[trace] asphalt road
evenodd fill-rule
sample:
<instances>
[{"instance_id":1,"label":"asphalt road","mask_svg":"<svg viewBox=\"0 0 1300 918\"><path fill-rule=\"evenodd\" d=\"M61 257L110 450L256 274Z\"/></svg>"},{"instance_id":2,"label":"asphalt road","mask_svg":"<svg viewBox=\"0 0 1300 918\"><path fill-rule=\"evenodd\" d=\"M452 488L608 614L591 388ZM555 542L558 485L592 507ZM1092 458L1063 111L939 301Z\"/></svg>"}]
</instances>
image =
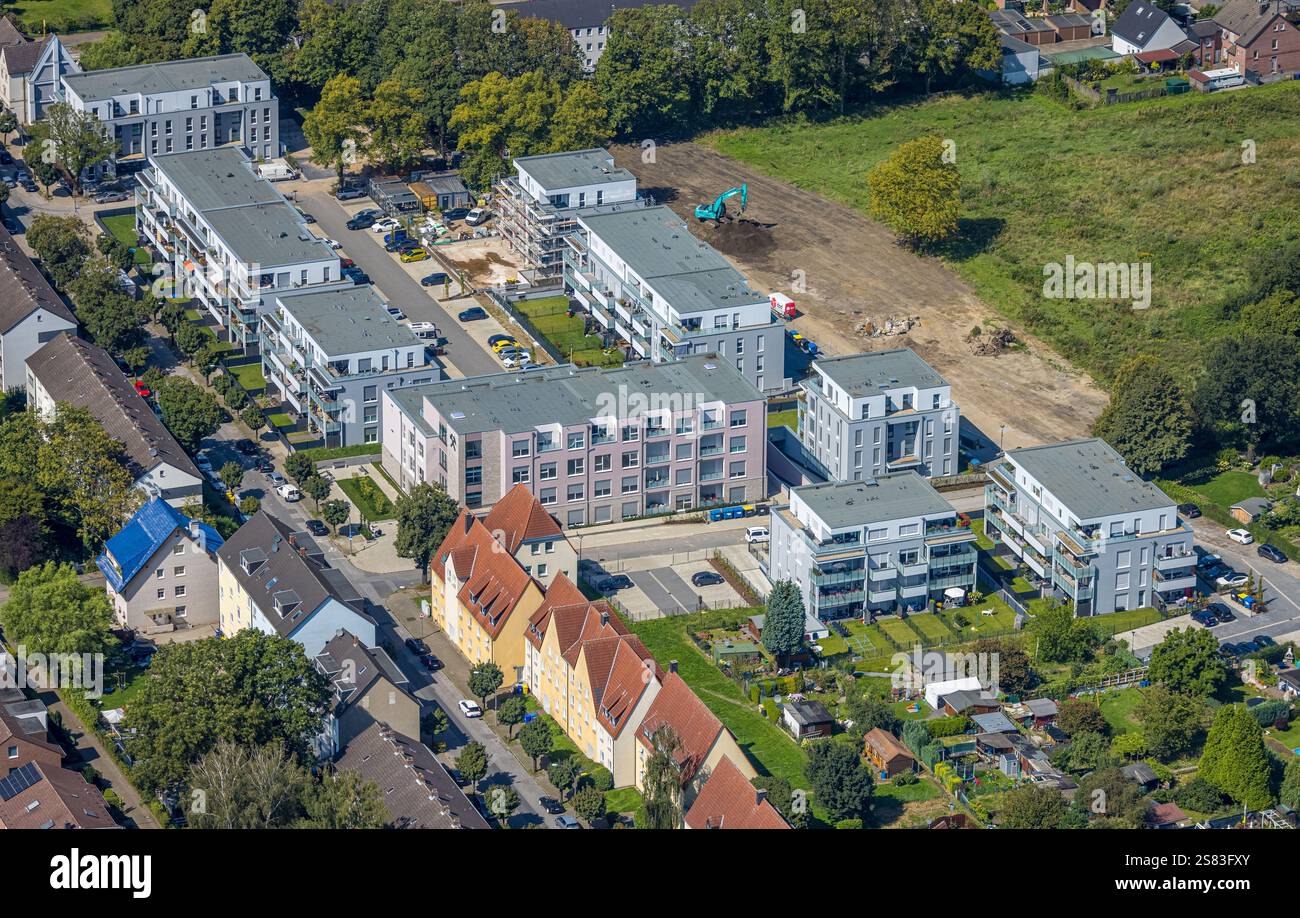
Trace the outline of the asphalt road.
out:
<instances>
[{"instance_id":1,"label":"asphalt road","mask_svg":"<svg viewBox=\"0 0 1300 918\"><path fill-rule=\"evenodd\" d=\"M1235 621L1214 626L1213 633L1221 642L1240 642L1262 634L1273 638L1300 630L1300 566L1293 561L1277 564L1258 555L1256 545L1243 546L1228 539L1222 526L1202 518L1192 522L1196 543L1206 550L1218 555L1236 570L1243 573L1253 572L1257 579L1262 578L1268 612L1248 617L1234 604L1227 604L1237 617Z\"/></svg>"},{"instance_id":2,"label":"asphalt road","mask_svg":"<svg viewBox=\"0 0 1300 918\"><path fill-rule=\"evenodd\" d=\"M670 568L664 567L646 571L629 572L628 576L654 603L658 609L678 609L685 614L695 612L698 596L686 581Z\"/></svg>"},{"instance_id":3,"label":"asphalt road","mask_svg":"<svg viewBox=\"0 0 1300 918\"><path fill-rule=\"evenodd\" d=\"M357 202L359 206L347 210L325 190L303 189L297 192L297 205L317 219L320 231L343 244L343 255L353 260L370 278L392 304L400 308L411 321L429 321L438 326L446 340L447 357L464 376L473 376L501 372L501 366L464 329L454 315L443 309L439 302L408 273L394 255L385 252L379 241L382 237L368 230L347 230L346 223L352 213L374 205L370 201Z\"/></svg>"}]
</instances>

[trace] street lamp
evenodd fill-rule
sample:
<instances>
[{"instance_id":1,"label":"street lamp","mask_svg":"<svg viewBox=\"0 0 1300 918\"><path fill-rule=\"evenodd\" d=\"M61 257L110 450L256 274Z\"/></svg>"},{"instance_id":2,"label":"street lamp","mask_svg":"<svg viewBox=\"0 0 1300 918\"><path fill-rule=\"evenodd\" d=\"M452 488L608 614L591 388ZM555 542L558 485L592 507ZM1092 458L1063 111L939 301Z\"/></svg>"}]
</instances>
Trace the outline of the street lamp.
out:
<instances>
[{"instance_id":1,"label":"street lamp","mask_svg":"<svg viewBox=\"0 0 1300 918\"><path fill-rule=\"evenodd\" d=\"M1004 453L1004 444L1006 424L999 425L1001 429L1000 434L999 451Z\"/></svg>"}]
</instances>

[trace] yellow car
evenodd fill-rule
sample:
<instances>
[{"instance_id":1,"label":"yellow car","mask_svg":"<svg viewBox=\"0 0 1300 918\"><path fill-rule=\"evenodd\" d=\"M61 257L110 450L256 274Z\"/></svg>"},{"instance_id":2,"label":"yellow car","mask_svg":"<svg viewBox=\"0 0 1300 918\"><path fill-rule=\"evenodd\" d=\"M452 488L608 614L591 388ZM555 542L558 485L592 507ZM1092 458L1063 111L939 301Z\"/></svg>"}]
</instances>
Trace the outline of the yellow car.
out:
<instances>
[{"instance_id":1,"label":"yellow car","mask_svg":"<svg viewBox=\"0 0 1300 918\"><path fill-rule=\"evenodd\" d=\"M503 340L498 340L492 343L493 352L499 353L508 348L518 348L519 346L518 342L512 338L507 338Z\"/></svg>"},{"instance_id":2,"label":"yellow car","mask_svg":"<svg viewBox=\"0 0 1300 918\"><path fill-rule=\"evenodd\" d=\"M404 263L416 262L425 260L429 258L428 252L422 248L414 248L401 253L400 257L400 261Z\"/></svg>"}]
</instances>

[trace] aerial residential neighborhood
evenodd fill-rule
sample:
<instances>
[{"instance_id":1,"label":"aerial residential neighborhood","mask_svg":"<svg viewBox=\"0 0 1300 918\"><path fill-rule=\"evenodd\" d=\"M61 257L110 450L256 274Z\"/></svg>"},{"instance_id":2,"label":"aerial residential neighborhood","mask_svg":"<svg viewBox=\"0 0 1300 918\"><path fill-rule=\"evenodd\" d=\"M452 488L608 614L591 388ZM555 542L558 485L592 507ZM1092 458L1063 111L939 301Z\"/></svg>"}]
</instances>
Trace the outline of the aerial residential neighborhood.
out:
<instances>
[{"instance_id":1,"label":"aerial residential neighborhood","mask_svg":"<svg viewBox=\"0 0 1300 918\"><path fill-rule=\"evenodd\" d=\"M216 0L185 10L159 0L46 0L0 9L0 734L0 827L172 830L177 854L205 829L380 829L514 830L1055 830L1031 856L1046 858L1121 829L1139 853L1171 830L1235 829L1230 846L1300 821L1300 240L1300 5L1291 0L1165 1L778 0L302 0L261 7Z\"/></svg>"}]
</instances>

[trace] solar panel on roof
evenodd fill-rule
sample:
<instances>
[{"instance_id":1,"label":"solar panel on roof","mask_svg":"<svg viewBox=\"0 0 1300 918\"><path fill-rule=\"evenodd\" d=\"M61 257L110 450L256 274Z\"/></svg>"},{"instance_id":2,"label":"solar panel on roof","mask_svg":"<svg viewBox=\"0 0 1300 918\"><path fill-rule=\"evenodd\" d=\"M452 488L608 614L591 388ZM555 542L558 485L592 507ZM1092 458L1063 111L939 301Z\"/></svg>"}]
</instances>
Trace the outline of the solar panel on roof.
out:
<instances>
[{"instance_id":1,"label":"solar panel on roof","mask_svg":"<svg viewBox=\"0 0 1300 918\"><path fill-rule=\"evenodd\" d=\"M0 798L6 801L11 799L42 780L42 776L34 763L29 763L11 771L8 776L0 780Z\"/></svg>"}]
</instances>

